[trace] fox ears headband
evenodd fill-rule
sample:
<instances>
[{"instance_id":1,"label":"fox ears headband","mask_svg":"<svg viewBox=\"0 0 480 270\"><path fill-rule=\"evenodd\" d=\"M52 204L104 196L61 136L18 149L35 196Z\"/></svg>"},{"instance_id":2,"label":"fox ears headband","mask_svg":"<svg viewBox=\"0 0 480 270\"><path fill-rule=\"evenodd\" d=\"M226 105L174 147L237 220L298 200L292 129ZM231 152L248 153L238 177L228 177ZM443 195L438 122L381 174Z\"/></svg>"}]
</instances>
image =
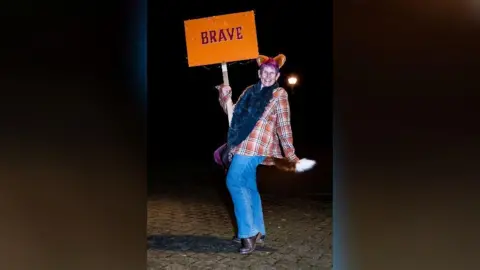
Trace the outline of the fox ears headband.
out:
<instances>
[{"instance_id":1,"label":"fox ears headband","mask_svg":"<svg viewBox=\"0 0 480 270\"><path fill-rule=\"evenodd\" d=\"M265 65L269 65L274 67L278 70L283 66L286 61L286 59L285 55L281 54L280 54L273 58L262 55L259 55L256 60L259 67L261 67Z\"/></svg>"}]
</instances>

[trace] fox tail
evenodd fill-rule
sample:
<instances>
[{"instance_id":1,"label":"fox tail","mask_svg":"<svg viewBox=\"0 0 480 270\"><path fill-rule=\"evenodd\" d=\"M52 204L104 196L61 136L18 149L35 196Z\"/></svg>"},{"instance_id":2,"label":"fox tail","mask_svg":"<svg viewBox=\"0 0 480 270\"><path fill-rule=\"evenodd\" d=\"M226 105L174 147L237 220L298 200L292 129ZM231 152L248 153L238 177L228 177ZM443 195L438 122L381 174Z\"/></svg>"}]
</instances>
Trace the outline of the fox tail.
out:
<instances>
[{"instance_id":1,"label":"fox tail","mask_svg":"<svg viewBox=\"0 0 480 270\"><path fill-rule=\"evenodd\" d=\"M277 169L288 172L294 172L298 173L307 171L311 169L316 165L316 161L304 158L300 160L297 162L293 162L283 158L267 157L267 162L273 163L273 164Z\"/></svg>"}]
</instances>

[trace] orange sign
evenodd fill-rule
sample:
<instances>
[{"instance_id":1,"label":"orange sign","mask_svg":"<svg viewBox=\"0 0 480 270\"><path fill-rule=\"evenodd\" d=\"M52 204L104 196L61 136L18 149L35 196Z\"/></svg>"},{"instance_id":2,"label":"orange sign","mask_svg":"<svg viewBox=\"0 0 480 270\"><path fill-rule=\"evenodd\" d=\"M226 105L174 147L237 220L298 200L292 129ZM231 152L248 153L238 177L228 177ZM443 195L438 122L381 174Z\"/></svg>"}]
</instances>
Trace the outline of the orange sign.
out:
<instances>
[{"instance_id":1,"label":"orange sign","mask_svg":"<svg viewBox=\"0 0 480 270\"><path fill-rule=\"evenodd\" d=\"M199 66L252 59L259 57L254 12L249 11L237 13L190 20L184 22L189 67Z\"/></svg>"}]
</instances>

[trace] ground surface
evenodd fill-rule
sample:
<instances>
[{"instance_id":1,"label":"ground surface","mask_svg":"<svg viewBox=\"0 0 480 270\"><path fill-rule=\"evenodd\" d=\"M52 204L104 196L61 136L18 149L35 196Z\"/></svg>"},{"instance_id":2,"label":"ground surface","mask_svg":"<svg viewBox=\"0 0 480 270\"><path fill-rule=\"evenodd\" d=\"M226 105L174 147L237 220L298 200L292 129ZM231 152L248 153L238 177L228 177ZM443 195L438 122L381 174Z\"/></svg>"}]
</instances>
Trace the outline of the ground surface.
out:
<instances>
[{"instance_id":1,"label":"ground surface","mask_svg":"<svg viewBox=\"0 0 480 270\"><path fill-rule=\"evenodd\" d=\"M232 230L228 201L225 195L226 189L216 188L209 184L195 185L191 184L177 185L164 186L163 190L149 199L148 206L148 254L147 269L306 269L332 269L332 206L330 197L317 194L301 196L284 196L284 194L262 194L267 232L266 246L249 255L241 255L237 253L238 244L231 242Z\"/></svg>"}]
</instances>

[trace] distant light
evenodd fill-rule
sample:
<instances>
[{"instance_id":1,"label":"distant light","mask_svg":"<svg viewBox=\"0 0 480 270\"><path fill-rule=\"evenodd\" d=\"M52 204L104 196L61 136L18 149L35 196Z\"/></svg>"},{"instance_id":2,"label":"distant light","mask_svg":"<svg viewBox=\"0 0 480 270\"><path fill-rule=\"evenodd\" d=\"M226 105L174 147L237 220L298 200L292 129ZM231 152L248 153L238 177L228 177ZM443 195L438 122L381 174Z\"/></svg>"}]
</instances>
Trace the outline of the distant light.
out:
<instances>
[{"instance_id":1,"label":"distant light","mask_svg":"<svg viewBox=\"0 0 480 270\"><path fill-rule=\"evenodd\" d=\"M293 76L292 76L288 78L288 83L291 85L295 85L297 82L297 78Z\"/></svg>"}]
</instances>

